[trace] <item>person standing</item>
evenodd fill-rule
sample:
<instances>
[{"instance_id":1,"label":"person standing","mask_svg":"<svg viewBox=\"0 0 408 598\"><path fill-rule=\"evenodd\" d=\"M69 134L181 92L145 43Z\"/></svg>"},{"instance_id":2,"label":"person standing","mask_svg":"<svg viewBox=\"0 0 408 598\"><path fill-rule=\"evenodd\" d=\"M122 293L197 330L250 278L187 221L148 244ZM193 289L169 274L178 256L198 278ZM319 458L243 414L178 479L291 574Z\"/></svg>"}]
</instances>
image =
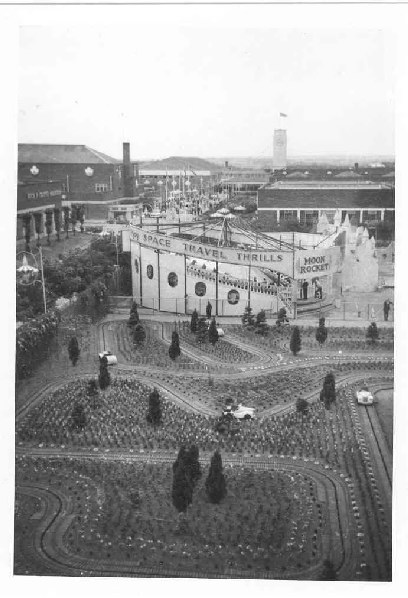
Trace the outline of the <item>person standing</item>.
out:
<instances>
[{"instance_id":1,"label":"person standing","mask_svg":"<svg viewBox=\"0 0 408 598\"><path fill-rule=\"evenodd\" d=\"M391 301L388 299L386 299L383 306L384 318L385 321L388 321L389 314L391 306Z\"/></svg>"},{"instance_id":2,"label":"person standing","mask_svg":"<svg viewBox=\"0 0 408 598\"><path fill-rule=\"evenodd\" d=\"M208 301L206 308L206 315L208 320L212 319L211 318L212 308L212 304Z\"/></svg>"},{"instance_id":3,"label":"person standing","mask_svg":"<svg viewBox=\"0 0 408 598\"><path fill-rule=\"evenodd\" d=\"M307 299L308 295L308 282L306 281L304 281L302 285L303 295L303 299Z\"/></svg>"}]
</instances>

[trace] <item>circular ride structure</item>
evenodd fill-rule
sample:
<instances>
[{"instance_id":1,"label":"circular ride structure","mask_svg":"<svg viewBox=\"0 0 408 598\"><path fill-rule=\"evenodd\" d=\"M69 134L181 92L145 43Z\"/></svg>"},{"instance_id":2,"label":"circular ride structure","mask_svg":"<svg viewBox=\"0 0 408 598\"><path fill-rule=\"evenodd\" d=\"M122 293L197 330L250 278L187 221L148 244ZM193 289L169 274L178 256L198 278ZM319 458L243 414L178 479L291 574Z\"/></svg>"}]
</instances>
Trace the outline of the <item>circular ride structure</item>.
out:
<instances>
[{"instance_id":1,"label":"circular ride structure","mask_svg":"<svg viewBox=\"0 0 408 598\"><path fill-rule=\"evenodd\" d=\"M239 217L231 219L227 213L216 219L171 223L157 220L155 224L131 223L130 230L133 299L140 305L155 310L189 315L195 308L201 316L206 314L206 306L211 303L213 316L240 316L248 305L255 313L264 309L270 317L284 306L289 316L295 317L298 308L305 305L318 307L331 296L333 274L338 271L340 260L340 247L305 249L292 243L253 231Z\"/></svg>"}]
</instances>

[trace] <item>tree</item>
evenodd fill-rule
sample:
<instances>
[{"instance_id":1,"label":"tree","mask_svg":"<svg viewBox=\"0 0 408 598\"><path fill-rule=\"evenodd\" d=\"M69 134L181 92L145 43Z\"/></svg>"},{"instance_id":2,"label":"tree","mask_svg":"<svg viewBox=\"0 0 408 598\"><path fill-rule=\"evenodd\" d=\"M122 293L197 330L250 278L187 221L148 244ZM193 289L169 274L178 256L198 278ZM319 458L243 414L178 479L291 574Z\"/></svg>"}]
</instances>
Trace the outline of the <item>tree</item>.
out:
<instances>
[{"instance_id":1,"label":"tree","mask_svg":"<svg viewBox=\"0 0 408 598\"><path fill-rule=\"evenodd\" d=\"M155 426L161 423L162 417L162 413L160 397L158 392L155 387L151 393L150 392L149 399L149 408L147 416L147 421Z\"/></svg>"},{"instance_id":2,"label":"tree","mask_svg":"<svg viewBox=\"0 0 408 598\"><path fill-rule=\"evenodd\" d=\"M77 401L74 406L73 410L71 414L72 422L74 429L81 430L86 426L87 422L86 414L83 405Z\"/></svg>"},{"instance_id":3,"label":"tree","mask_svg":"<svg viewBox=\"0 0 408 598\"><path fill-rule=\"evenodd\" d=\"M301 348L301 342L300 331L298 326L294 326L291 337L290 342L290 349L292 353L296 356L299 352Z\"/></svg>"},{"instance_id":4,"label":"tree","mask_svg":"<svg viewBox=\"0 0 408 598\"><path fill-rule=\"evenodd\" d=\"M325 326L325 319L326 318L323 317L319 318L319 325L316 331L316 339L319 344L321 348L327 338L327 329Z\"/></svg>"},{"instance_id":5,"label":"tree","mask_svg":"<svg viewBox=\"0 0 408 598\"><path fill-rule=\"evenodd\" d=\"M335 401L336 397L335 382L335 378L333 373L329 372L325 377L322 390L320 394L320 399L324 404L327 410L329 409L331 404Z\"/></svg>"},{"instance_id":6,"label":"tree","mask_svg":"<svg viewBox=\"0 0 408 598\"><path fill-rule=\"evenodd\" d=\"M189 455L189 452L183 444L180 449L176 460L173 464L173 475L172 500L175 507L180 513L184 513L192 502L194 484L191 467L191 463L193 459L192 455Z\"/></svg>"},{"instance_id":7,"label":"tree","mask_svg":"<svg viewBox=\"0 0 408 598\"><path fill-rule=\"evenodd\" d=\"M210 502L217 504L226 496L226 484L225 477L222 470L222 460L219 452L216 450L211 460L211 463L209 473L205 483L206 492Z\"/></svg>"},{"instance_id":8,"label":"tree","mask_svg":"<svg viewBox=\"0 0 408 598\"><path fill-rule=\"evenodd\" d=\"M188 477L194 489L198 481L202 475L201 468L199 461L199 448L195 445L191 445L189 449L185 452L184 464Z\"/></svg>"},{"instance_id":9,"label":"tree","mask_svg":"<svg viewBox=\"0 0 408 598\"><path fill-rule=\"evenodd\" d=\"M103 356L100 360L100 366L99 379L98 377L100 389L103 390L109 386L111 382L111 377L108 370L108 364L106 356Z\"/></svg>"},{"instance_id":10,"label":"tree","mask_svg":"<svg viewBox=\"0 0 408 598\"><path fill-rule=\"evenodd\" d=\"M263 309L257 314L256 318L255 327L255 332L260 335L265 336L268 334L268 325L266 321L266 315L264 310Z\"/></svg>"},{"instance_id":11,"label":"tree","mask_svg":"<svg viewBox=\"0 0 408 598\"><path fill-rule=\"evenodd\" d=\"M252 309L248 304L245 308L244 313L241 318L243 326L247 328L253 328L255 324L255 318L253 314Z\"/></svg>"},{"instance_id":12,"label":"tree","mask_svg":"<svg viewBox=\"0 0 408 598\"><path fill-rule=\"evenodd\" d=\"M200 317L198 321L197 328L197 342L202 343L206 342L207 338L207 334L208 332L206 319L204 317Z\"/></svg>"},{"instance_id":13,"label":"tree","mask_svg":"<svg viewBox=\"0 0 408 598\"><path fill-rule=\"evenodd\" d=\"M172 360L177 359L175 358L179 357L181 352L179 344L179 336L177 332L178 331L173 331L172 336L172 340L171 344L169 348L169 355Z\"/></svg>"},{"instance_id":14,"label":"tree","mask_svg":"<svg viewBox=\"0 0 408 598\"><path fill-rule=\"evenodd\" d=\"M76 224L78 219L77 216L77 206L72 206L70 221L72 226L72 231L75 237L76 231Z\"/></svg>"},{"instance_id":15,"label":"tree","mask_svg":"<svg viewBox=\"0 0 408 598\"><path fill-rule=\"evenodd\" d=\"M214 317L211 321L208 333L209 342L213 345L219 340L219 336L217 326L215 319Z\"/></svg>"},{"instance_id":16,"label":"tree","mask_svg":"<svg viewBox=\"0 0 408 598\"><path fill-rule=\"evenodd\" d=\"M367 330L366 336L369 341L373 344L378 340L379 336L379 332L377 326L375 322L372 322L369 326Z\"/></svg>"},{"instance_id":17,"label":"tree","mask_svg":"<svg viewBox=\"0 0 408 598\"><path fill-rule=\"evenodd\" d=\"M336 571L333 564L330 560L324 560L323 564L323 568L319 576L319 580L322 581L335 581L337 580Z\"/></svg>"},{"instance_id":18,"label":"tree","mask_svg":"<svg viewBox=\"0 0 408 598\"><path fill-rule=\"evenodd\" d=\"M206 306L206 316L209 321L211 318L212 309L212 305L209 300Z\"/></svg>"},{"instance_id":19,"label":"tree","mask_svg":"<svg viewBox=\"0 0 408 598\"><path fill-rule=\"evenodd\" d=\"M133 339L135 344L139 344L143 343L146 337L146 333L144 328L140 322L134 327L133 334Z\"/></svg>"},{"instance_id":20,"label":"tree","mask_svg":"<svg viewBox=\"0 0 408 598\"><path fill-rule=\"evenodd\" d=\"M137 305L135 301L133 301L128 322L128 326L132 327L133 329L139 322L139 315L137 309Z\"/></svg>"},{"instance_id":21,"label":"tree","mask_svg":"<svg viewBox=\"0 0 408 598\"><path fill-rule=\"evenodd\" d=\"M188 506L192 503L193 491L192 486L186 471L181 464L173 468L172 503L179 513L186 513Z\"/></svg>"},{"instance_id":22,"label":"tree","mask_svg":"<svg viewBox=\"0 0 408 598\"><path fill-rule=\"evenodd\" d=\"M78 360L80 352L78 341L76 337L72 337L69 342L68 347L69 358L71 361L73 366L75 366Z\"/></svg>"},{"instance_id":23,"label":"tree","mask_svg":"<svg viewBox=\"0 0 408 598\"><path fill-rule=\"evenodd\" d=\"M191 332L196 333L198 328L198 319L199 319L197 310L195 308L194 311L192 313L190 325L190 328Z\"/></svg>"},{"instance_id":24,"label":"tree","mask_svg":"<svg viewBox=\"0 0 408 598\"><path fill-rule=\"evenodd\" d=\"M278 312L276 323L277 326L280 326L286 322L289 322L289 320L287 316L287 312L285 307L281 307Z\"/></svg>"}]
</instances>

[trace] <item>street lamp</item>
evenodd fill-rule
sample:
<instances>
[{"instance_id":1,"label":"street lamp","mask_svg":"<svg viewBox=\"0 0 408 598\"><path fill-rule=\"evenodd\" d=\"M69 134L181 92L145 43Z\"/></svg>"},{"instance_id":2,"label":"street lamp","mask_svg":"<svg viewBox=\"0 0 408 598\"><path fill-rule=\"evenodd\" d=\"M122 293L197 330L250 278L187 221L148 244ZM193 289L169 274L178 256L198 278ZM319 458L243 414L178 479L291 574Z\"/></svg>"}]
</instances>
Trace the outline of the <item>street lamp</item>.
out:
<instances>
[{"instance_id":1,"label":"street lamp","mask_svg":"<svg viewBox=\"0 0 408 598\"><path fill-rule=\"evenodd\" d=\"M41 244L38 248L40 260L41 281L37 277L39 270L36 266L37 265L37 261L34 254L30 252L22 252L22 265L17 268L17 274L18 278L17 281L21 284L27 286L33 285L38 283L42 286L44 310L45 315L47 311L46 296L44 274L43 267L42 251ZM27 259L27 255L29 255L34 259L35 266L30 266Z\"/></svg>"},{"instance_id":2,"label":"street lamp","mask_svg":"<svg viewBox=\"0 0 408 598\"><path fill-rule=\"evenodd\" d=\"M339 359L338 364L340 367L340 362L342 355L342 350L339 350Z\"/></svg>"}]
</instances>

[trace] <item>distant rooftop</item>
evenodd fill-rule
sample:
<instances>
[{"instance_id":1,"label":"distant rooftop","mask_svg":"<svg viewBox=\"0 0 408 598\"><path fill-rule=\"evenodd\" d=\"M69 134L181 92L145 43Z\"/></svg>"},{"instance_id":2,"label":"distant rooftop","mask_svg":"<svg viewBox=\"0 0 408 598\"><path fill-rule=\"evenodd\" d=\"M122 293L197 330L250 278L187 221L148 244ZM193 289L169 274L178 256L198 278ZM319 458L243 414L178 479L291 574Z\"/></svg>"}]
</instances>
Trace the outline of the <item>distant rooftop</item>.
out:
<instances>
[{"instance_id":1,"label":"distant rooftop","mask_svg":"<svg viewBox=\"0 0 408 598\"><path fill-rule=\"evenodd\" d=\"M53 163L60 164L64 164L68 163L75 164L119 164L121 161L84 145L44 144L18 144L18 163L30 163L37 164L44 163L49 164Z\"/></svg>"}]
</instances>

